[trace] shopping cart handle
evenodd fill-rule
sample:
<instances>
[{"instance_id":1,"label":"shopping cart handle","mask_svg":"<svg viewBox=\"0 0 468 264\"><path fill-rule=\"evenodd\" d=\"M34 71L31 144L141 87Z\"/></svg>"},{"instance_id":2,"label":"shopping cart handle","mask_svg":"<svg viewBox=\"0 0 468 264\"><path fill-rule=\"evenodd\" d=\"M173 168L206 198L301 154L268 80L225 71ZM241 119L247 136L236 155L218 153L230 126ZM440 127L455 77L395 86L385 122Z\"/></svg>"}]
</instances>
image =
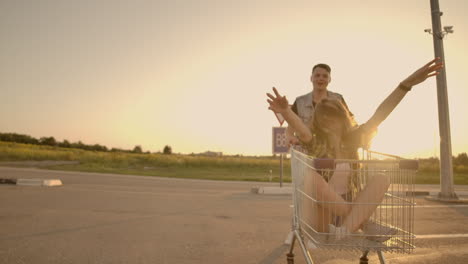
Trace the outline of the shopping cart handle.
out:
<instances>
[{"instance_id":1,"label":"shopping cart handle","mask_svg":"<svg viewBox=\"0 0 468 264\"><path fill-rule=\"evenodd\" d=\"M335 169L335 161L334 159L330 159L324 158L322 159L314 159L314 168L320 170L327 169L331 169L331 170Z\"/></svg>"}]
</instances>

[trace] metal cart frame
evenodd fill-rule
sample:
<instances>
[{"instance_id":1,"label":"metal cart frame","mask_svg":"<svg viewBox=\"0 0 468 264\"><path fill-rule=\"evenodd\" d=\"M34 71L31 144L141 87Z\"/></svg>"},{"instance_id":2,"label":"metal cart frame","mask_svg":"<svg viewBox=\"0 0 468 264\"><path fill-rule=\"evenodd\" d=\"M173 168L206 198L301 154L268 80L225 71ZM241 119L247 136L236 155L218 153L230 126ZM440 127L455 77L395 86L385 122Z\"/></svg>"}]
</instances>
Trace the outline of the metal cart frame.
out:
<instances>
[{"instance_id":1,"label":"metal cart frame","mask_svg":"<svg viewBox=\"0 0 468 264\"><path fill-rule=\"evenodd\" d=\"M311 253L307 245L311 243L317 248L331 250L345 250L362 252L360 263L368 263L368 254L376 251L381 264L386 263L383 252L411 253L415 247L413 230L414 226L414 179L418 166L418 162L414 160L406 160L396 156L370 151L363 151L359 160L319 159L309 156L295 149L291 149L291 164L293 187L293 211L292 230L289 236L290 248L287 254L287 264L294 264L294 256L293 252L295 244L299 244L301 250L308 264L313 264ZM309 176L311 169L325 177L332 178L339 163L348 164L350 173L358 182L355 194L341 203L351 206L376 206L368 221L374 226L375 233L367 233L361 230L352 233L343 239L336 239L335 234L321 228L314 227L310 222L304 209L306 205L312 205L317 209L327 205L331 206L329 202L313 197L304 190L304 178ZM358 203L354 199L367 185L371 180L378 181L384 178L389 180L389 186L385 193L381 202L377 203L364 202ZM338 226L343 218L332 216L333 224Z\"/></svg>"}]
</instances>

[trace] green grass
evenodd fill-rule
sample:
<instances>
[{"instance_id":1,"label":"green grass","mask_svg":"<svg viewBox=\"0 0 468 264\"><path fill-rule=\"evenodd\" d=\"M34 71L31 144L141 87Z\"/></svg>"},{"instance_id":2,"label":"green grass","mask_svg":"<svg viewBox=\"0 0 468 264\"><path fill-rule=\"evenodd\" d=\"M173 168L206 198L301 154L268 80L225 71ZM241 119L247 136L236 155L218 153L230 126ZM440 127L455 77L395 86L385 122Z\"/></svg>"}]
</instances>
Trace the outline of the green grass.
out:
<instances>
[{"instance_id":1,"label":"green grass","mask_svg":"<svg viewBox=\"0 0 468 264\"><path fill-rule=\"evenodd\" d=\"M47 169L89 172L139 175L178 178L247 181L269 181L271 169L272 181L278 182L280 171L279 158L267 157L236 157L232 156L216 157L208 157L188 155L141 154L114 152L100 152L77 149L33 145L5 142L0 141L0 161L41 161L48 160L71 161L79 161L79 164L47 166L41 167ZM439 173L438 166L421 161L420 170L416 173L416 184L439 184ZM454 184L468 184L468 173L465 168L457 169L454 173ZM291 182L290 167L290 160L284 159L284 182Z\"/></svg>"},{"instance_id":2,"label":"green grass","mask_svg":"<svg viewBox=\"0 0 468 264\"><path fill-rule=\"evenodd\" d=\"M141 154L114 152L99 152L65 148L14 143L0 141L0 161L28 161L32 160L39 161L46 160L79 161L81 164L48 166L44 166L41 168L61 170L106 173L129 174L152 176L183 178L219 180L262 181L269 181L271 169L272 181L279 181L279 175L280 167L278 158L266 157L235 157L231 156L217 157L210 157L187 155ZM284 160L284 181L291 182L289 160Z\"/></svg>"},{"instance_id":3,"label":"green grass","mask_svg":"<svg viewBox=\"0 0 468 264\"><path fill-rule=\"evenodd\" d=\"M440 172L438 171L430 171L432 172L424 171L418 171L416 175L416 183L421 184L439 184L440 182ZM468 173L464 173L454 172L454 184L459 185L468 185Z\"/></svg>"},{"instance_id":4,"label":"green grass","mask_svg":"<svg viewBox=\"0 0 468 264\"><path fill-rule=\"evenodd\" d=\"M89 172L124 174L165 177L174 178L200 179L215 180L240 181L257 181L264 182L269 181L269 172L266 172L262 169L235 169L225 168L193 167L163 167L146 169L138 168L125 168L103 167L96 164L81 164L79 165L62 165L47 167L43 167L50 169ZM291 182L291 179L289 171L285 172L284 178L285 182ZM279 176L273 175L272 180L273 181L279 182Z\"/></svg>"}]
</instances>

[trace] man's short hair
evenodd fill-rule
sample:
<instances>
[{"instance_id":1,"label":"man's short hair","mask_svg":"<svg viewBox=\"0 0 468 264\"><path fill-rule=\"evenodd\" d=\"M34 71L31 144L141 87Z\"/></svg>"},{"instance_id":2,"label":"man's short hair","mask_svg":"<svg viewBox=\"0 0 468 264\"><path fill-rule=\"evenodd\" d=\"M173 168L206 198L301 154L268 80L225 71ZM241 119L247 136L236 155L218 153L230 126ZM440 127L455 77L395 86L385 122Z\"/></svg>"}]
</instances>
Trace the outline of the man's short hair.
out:
<instances>
[{"instance_id":1,"label":"man's short hair","mask_svg":"<svg viewBox=\"0 0 468 264\"><path fill-rule=\"evenodd\" d=\"M315 65L312 70L312 72L317 68L321 68L325 69L328 73L331 73L331 69L329 65L321 63L316 65Z\"/></svg>"}]
</instances>

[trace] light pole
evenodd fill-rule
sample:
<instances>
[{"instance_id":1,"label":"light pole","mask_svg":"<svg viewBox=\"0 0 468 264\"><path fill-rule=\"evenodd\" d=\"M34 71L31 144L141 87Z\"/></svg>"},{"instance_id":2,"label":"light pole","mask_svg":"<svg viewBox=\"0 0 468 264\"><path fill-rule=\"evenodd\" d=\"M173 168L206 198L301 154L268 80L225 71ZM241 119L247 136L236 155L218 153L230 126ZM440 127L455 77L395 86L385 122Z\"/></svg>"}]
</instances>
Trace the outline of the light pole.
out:
<instances>
[{"instance_id":1,"label":"light pole","mask_svg":"<svg viewBox=\"0 0 468 264\"><path fill-rule=\"evenodd\" d=\"M453 176L452 154L451 145L450 125L446 75L446 68L443 45L443 39L446 34L453 33L452 26L445 26L443 31L442 29L440 17L444 14L440 11L438 0L430 0L432 24L432 29L427 29L424 31L432 34L433 38L435 57L439 57L444 66L436 77L437 88L439 124L440 142L440 177L441 191L439 194L439 199L448 200L458 199L458 198L454 191Z\"/></svg>"}]
</instances>

